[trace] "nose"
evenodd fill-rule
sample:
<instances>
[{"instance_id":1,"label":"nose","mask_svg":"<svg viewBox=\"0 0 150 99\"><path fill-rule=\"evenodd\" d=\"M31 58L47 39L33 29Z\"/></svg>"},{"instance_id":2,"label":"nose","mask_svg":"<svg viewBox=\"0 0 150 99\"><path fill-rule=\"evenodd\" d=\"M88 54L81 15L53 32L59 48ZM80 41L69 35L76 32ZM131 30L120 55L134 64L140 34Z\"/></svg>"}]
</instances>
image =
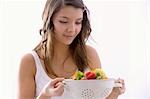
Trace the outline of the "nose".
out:
<instances>
[{"instance_id":1,"label":"nose","mask_svg":"<svg viewBox=\"0 0 150 99\"><path fill-rule=\"evenodd\" d=\"M69 25L67 31L70 33L74 33L76 29L76 28L74 23L70 24Z\"/></svg>"}]
</instances>

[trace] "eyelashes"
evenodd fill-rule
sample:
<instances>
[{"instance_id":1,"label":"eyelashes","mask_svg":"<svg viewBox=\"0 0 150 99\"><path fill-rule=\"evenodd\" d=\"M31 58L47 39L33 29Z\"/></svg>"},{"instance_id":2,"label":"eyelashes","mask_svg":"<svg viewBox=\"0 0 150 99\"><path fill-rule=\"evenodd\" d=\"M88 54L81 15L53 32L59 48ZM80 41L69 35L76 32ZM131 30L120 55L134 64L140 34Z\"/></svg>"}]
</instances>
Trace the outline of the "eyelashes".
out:
<instances>
[{"instance_id":1,"label":"eyelashes","mask_svg":"<svg viewBox=\"0 0 150 99\"><path fill-rule=\"evenodd\" d=\"M66 21L58 21L61 23L66 24L68 22Z\"/></svg>"},{"instance_id":2,"label":"eyelashes","mask_svg":"<svg viewBox=\"0 0 150 99\"><path fill-rule=\"evenodd\" d=\"M66 21L58 21L62 24L68 24L68 22ZM75 22L75 24L79 25L83 23L81 22Z\"/></svg>"}]
</instances>

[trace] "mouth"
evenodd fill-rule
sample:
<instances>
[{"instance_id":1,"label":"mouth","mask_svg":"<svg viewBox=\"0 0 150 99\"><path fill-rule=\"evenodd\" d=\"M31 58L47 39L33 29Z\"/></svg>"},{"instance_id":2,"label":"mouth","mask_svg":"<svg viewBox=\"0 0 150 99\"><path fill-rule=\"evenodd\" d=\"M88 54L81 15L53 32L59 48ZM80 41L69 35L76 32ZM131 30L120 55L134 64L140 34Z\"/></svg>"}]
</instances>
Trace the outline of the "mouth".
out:
<instances>
[{"instance_id":1,"label":"mouth","mask_svg":"<svg viewBox=\"0 0 150 99\"><path fill-rule=\"evenodd\" d=\"M69 38L73 38L75 36L69 35L62 35L65 37Z\"/></svg>"}]
</instances>

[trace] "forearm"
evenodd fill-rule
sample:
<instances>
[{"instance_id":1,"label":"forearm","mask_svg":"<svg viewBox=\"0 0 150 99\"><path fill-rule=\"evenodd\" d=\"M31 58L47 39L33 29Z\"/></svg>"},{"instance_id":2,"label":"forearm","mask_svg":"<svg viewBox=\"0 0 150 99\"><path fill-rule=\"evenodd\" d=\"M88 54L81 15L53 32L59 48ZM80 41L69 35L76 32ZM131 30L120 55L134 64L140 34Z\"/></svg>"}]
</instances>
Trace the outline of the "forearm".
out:
<instances>
[{"instance_id":1,"label":"forearm","mask_svg":"<svg viewBox=\"0 0 150 99\"><path fill-rule=\"evenodd\" d=\"M106 99L118 99L118 95L112 92Z\"/></svg>"},{"instance_id":2,"label":"forearm","mask_svg":"<svg viewBox=\"0 0 150 99\"><path fill-rule=\"evenodd\" d=\"M42 94L41 94L35 99L51 99L50 96L46 96Z\"/></svg>"}]
</instances>

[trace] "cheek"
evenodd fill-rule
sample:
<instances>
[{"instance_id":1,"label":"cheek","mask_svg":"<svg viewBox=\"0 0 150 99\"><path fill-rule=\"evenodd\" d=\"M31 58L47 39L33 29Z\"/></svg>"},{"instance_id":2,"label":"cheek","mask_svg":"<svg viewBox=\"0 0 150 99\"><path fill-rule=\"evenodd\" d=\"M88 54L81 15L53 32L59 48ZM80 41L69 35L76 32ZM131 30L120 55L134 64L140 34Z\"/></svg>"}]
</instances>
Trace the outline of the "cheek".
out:
<instances>
[{"instance_id":1,"label":"cheek","mask_svg":"<svg viewBox=\"0 0 150 99\"><path fill-rule=\"evenodd\" d=\"M55 23L54 26L54 32L59 33L63 32L65 30L63 26L59 24Z\"/></svg>"},{"instance_id":2,"label":"cheek","mask_svg":"<svg viewBox=\"0 0 150 99\"><path fill-rule=\"evenodd\" d=\"M82 26L81 25L77 27L76 31L79 35L79 33L81 30Z\"/></svg>"}]
</instances>

